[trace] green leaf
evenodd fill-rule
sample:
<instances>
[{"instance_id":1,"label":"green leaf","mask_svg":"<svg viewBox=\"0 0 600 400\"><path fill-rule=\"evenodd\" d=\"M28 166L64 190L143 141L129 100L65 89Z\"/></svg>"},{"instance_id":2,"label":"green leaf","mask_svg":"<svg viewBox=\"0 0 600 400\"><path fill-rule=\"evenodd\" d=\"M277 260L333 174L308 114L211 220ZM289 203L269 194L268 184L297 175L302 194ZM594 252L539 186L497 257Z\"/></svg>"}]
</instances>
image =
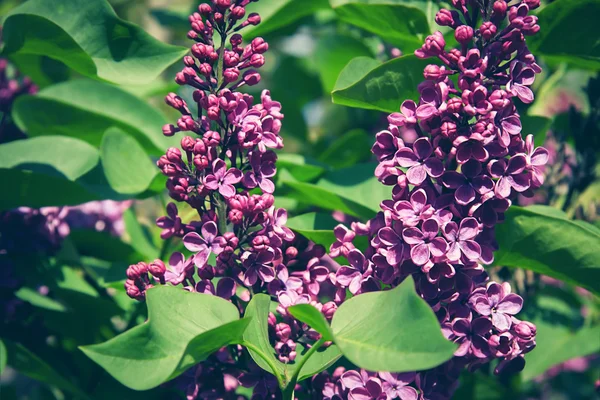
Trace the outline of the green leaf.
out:
<instances>
[{"instance_id":1,"label":"green leaf","mask_svg":"<svg viewBox=\"0 0 600 400\"><path fill-rule=\"evenodd\" d=\"M340 73L344 68L348 62L357 57L372 57L373 55L371 51L362 41L350 36L340 35L324 35L318 40L314 55L315 63L323 84L323 88L326 93L330 93L333 89Z\"/></svg>"},{"instance_id":2,"label":"green leaf","mask_svg":"<svg viewBox=\"0 0 600 400\"><path fill-rule=\"evenodd\" d=\"M243 333L250 320L246 319L239 320L238 310L233 304L216 296L187 292L178 287L160 286L147 290L148 321L104 343L81 347L82 351L124 385L136 390L145 390L153 388L181 374L188 368L202 361L212 353L222 347L230 344L241 343Z\"/></svg>"},{"instance_id":3,"label":"green leaf","mask_svg":"<svg viewBox=\"0 0 600 400\"><path fill-rule=\"evenodd\" d=\"M540 32L528 39L529 49L535 54L540 54L553 61L568 62L580 67L594 69L600 67L600 43L597 39L597 35L591 34L597 30L597 17L600 13L600 3L596 0L558 0L544 7L537 13Z\"/></svg>"},{"instance_id":4,"label":"green leaf","mask_svg":"<svg viewBox=\"0 0 600 400\"><path fill-rule=\"evenodd\" d=\"M152 241L150 233L146 230L145 226L140 223L135 213L132 209L128 209L123 214L123 219L125 226L125 230L129 236L131 245L135 250L149 259L155 259L159 257L159 248L158 250Z\"/></svg>"},{"instance_id":5,"label":"green leaf","mask_svg":"<svg viewBox=\"0 0 600 400\"><path fill-rule=\"evenodd\" d=\"M1 339L0 342L0 374L1 376L7 364L7 350L5 345L3 341Z\"/></svg>"},{"instance_id":6,"label":"green leaf","mask_svg":"<svg viewBox=\"0 0 600 400\"><path fill-rule=\"evenodd\" d=\"M311 181L320 177L325 173L327 166L306 156L298 154L283 153L278 154L277 167L281 169L285 169L296 179L304 182Z\"/></svg>"},{"instance_id":7,"label":"green leaf","mask_svg":"<svg viewBox=\"0 0 600 400\"><path fill-rule=\"evenodd\" d=\"M81 230L77 229L71 231L69 238L73 243L80 255L92 257L102 260L113 262L119 262L131 264L139 262L143 257L142 253L138 252L133 246L128 244L106 232L99 232L92 230ZM110 248L110 252L105 250Z\"/></svg>"},{"instance_id":8,"label":"green leaf","mask_svg":"<svg viewBox=\"0 0 600 400\"><path fill-rule=\"evenodd\" d=\"M353 85L365 76L372 70L382 64L378 61L369 57L356 57L351 60L340 72L336 81L333 91L340 91Z\"/></svg>"},{"instance_id":9,"label":"green leaf","mask_svg":"<svg viewBox=\"0 0 600 400\"><path fill-rule=\"evenodd\" d=\"M169 147L177 144L177 139L164 137L161 130L162 126L168 122L163 114L137 97L115 86L86 79L80 79L51 86L41 91L35 96L23 96L15 103L12 114L17 126L31 136L54 135L61 135L79 138L99 148L103 133L110 127L117 127L134 136L151 154L160 155Z\"/></svg>"},{"instance_id":10,"label":"green leaf","mask_svg":"<svg viewBox=\"0 0 600 400\"><path fill-rule=\"evenodd\" d=\"M586 356L600 352L600 324L581 326L581 316L580 312L581 304L577 302L577 297L571 295L564 289L545 287L540 290L530 303L525 311L527 318L537 326L536 341L536 349L525 356L526 362L525 368L521 373L522 381L529 381L541 375L553 366L574 358ZM551 351L544 351L544 349L551 349Z\"/></svg>"},{"instance_id":11,"label":"green leaf","mask_svg":"<svg viewBox=\"0 0 600 400\"><path fill-rule=\"evenodd\" d=\"M521 117L522 129L523 135L534 134L534 142L536 146L542 146L544 143L547 134L552 124L552 119L539 116L529 115L522 115Z\"/></svg>"},{"instance_id":12,"label":"green leaf","mask_svg":"<svg viewBox=\"0 0 600 400\"><path fill-rule=\"evenodd\" d=\"M372 154L371 150L373 138L369 136L365 130L361 129L353 129L337 139L320 154L318 159L334 168L345 168L350 167L358 163L366 161L370 159Z\"/></svg>"},{"instance_id":13,"label":"green leaf","mask_svg":"<svg viewBox=\"0 0 600 400\"><path fill-rule=\"evenodd\" d=\"M17 168L23 170L40 171L49 175L58 176L73 181L89 172L99 161L98 151L93 147L82 141L66 137L52 136L48 137L32 138L0 145L0 168Z\"/></svg>"},{"instance_id":14,"label":"green leaf","mask_svg":"<svg viewBox=\"0 0 600 400\"><path fill-rule=\"evenodd\" d=\"M36 307L54 311L63 312L67 310L64 305L51 298L47 296L42 294L35 290L27 287L22 287L16 293L15 291L15 296L21 300L27 302Z\"/></svg>"},{"instance_id":15,"label":"green leaf","mask_svg":"<svg viewBox=\"0 0 600 400\"><path fill-rule=\"evenodd\" d=\"M150 184L158 173L157 169L144 150L133 137L116 128L111 128L104 134L101 146L101 158L106 177L111 186L116 192L124 194L137 194L142 192L149 188Z\"/></svg>"},{"instance_id":16,"label":"green leaf","mask_svg":"<svg viewBox=\"0 0 600 400\"><path fill-rule=\"evenodd\" d=\"M505 215L505 222L496 226L496 238L500 249L495 255L495 264L528 269L570 283L584 287L600 295L600 234L587 223L577 223L568 219L566 214L553 208L545 206L530 206L525 208L517 207L511 207Z\"/></svg>"},{"instance_id":17,"label":"green leaf","mask_svg":"<svg viewBox=\"0 0 600 400\"><path fill-rule=\"evenodd\" d=\"M276 376L280 382L285 382L285 364L281 363L275 356L275 351L269 342L268 325L268 316L270 309L271 301L270 296L263 294L256 294L249 303L245 311L244 319L250 319L250 322L243 335L244 345L248 347L248 350L251 356L260 367Z\"/></svg>"},{"instance_id":18,"label":"green leaf","mask_svg":"<svg viewBox=\"0 0 600 400\"><path fill-rule=\"evenodd\" d=\"M183 57L188 50L181 47L165 44L155 39L136 25L118 18L106 0L30 0L10 12L4 22L3 31L6 54L22 54L45 55L60 61L80 74L118 83L141 83L150 82L169 66Z\"/></svg>"},{"instance_id":19,"label":"green leaf","mask_svg":"<svg viewBox=\"0 0 600 400\"><path fill-rule=\"evenodd\" d=\"M304 359L308 350L301 344L297 343L297 356L294 362L287 364L280 362L275 356L275 351L269 342L268 327L268 318L271 302L269 295L256 294L246 308L244 319L251 318L250 323L244 334L244 340L242 344L247 347L252 357L260 367L276 376L282 388L289 384L292 377L297 376L298 381L309 378L322 371L334 363L341 355L337 346L331 346L319 349L311 354L309 359ZM301 371L296 370L301 365Z\"/></svg>"},{"instance_id":20,"label":"green leaf","mask_svg":"<svg viewBox=\"0 0 600 400\"><path fill-rule=\"evenodd\" d=\"M4 339L4 344L6 351L5 359L10 366L22 374L30 378L68 391L80 398L88 399L90 398L68 379L63 376L59 373L50 365L45 361L19 343L15 343Z\"/></svg>"},{"instance_id":21,"label":"green leaf","mask_svg":"<svg viewBox=\"0 0 600 400\"><path fill-rule=\"evenodd\" d=\"M328 0L304 0L300 1L294 0L260 0L262 1L252 3L247 6L247 14L254 12L259 13L261 17L261 22L258 26L245 28L242 32L245 38L261 36L289 25L299 19L313 14L319 10L329 8Z\"/></svg>"},{"instance_id":22,"label":"green leaf","mask_svg":"<svg viewBox=\"0 0 600 400\"><path fill-rule=\"evenodd\" d=\"M97 150L85 142L72 138L52 136L17 141L0 145L0 180L3 189L3 194L0 198L0 210L20 206L38 207L52 205L65 205L78 204L98 198L85 189L76 181L91 170L98 164L99 156Z\"/></svg>"},{"instance_id":23,"label":"green leaf","mask_svg":"<svg viewBox=\"0 0 600 400\"><path fill-rule=\"evenodd\" d=\"M298 304L288 308L288 311L297 319L307 324L321 334L324 340L333 342L334 338L329 324L321 313L313 306L309 304Z\"/></svg>"},{"instance_id":24,"label":"green leaf","mask_svg":"<svg viewBox=\"0 0 600 400\"><path fill-rule=\"evenodd\" d=\"M335 340L343 355L356 365L367 370L378 371L403 372L433 368L453 357L456 346L444 338L435 314L429 305L416 294L413 281L410 276L400 286L388 291L366 293L351 298L343 303L334 315L331 326Z\"/></svg>"},{"instance_id":25,"label":"green leaf","mask_svg":"<svg viewBox=\"0 0 600 400\"><path fill-rule=\"evenodd\" d=\"M340 19L344 21L357 26L380 37L389 42L401 47L403 51L409 52L421 46L421 38L430 32L427 17L423 11L429 2L423 1L395 0L329 0Z\"/></svg>"},{"instance_id":26,"label":"green leaf","mask_svg":"<svg viewBox=\"0 0 600 400\"><path fill-rule=\"evenodd\" d=\"M312 212L310 213L302 214L289 219L288 220L286 225L295 232L301 235L317 244L322 244L327 250L335 241L335 237L333 230L339 223L329 214Z\"/></svg>"},{"instance_id":27,"label":"green leaf","mask_svg":"<svg viewBox=\"0 0 600 400\"><path fill-rule=\"evenodd\" d=\"M333 171L327 174L316 184L311 184L294 181L282 175L282 182L293 189L298 199L303 202L330 210L338 210L348 214L366 219L370 219L380 210L379 205L381 201L391 196L391 189L379 183L373 175L375 165L371 163L356 165L352 167Z\"/></svg>"},{"instance_id":28,"label":"green leaf","mask_svg":"<svg viewBox=\"0 0 600 400\"><path fill-rule=\"evenodd\" d=\"M332 94L332 99L334 103L346 106L384 111L389 113L398 111L403 101L407 99L417 100L419 96L417 88L418 84L423 81L423 70L431 61L419 59L413 55L408 55L391 60L376 67L365 74L358 80L351 82L349 77L356 78L360 75L357 70L355 75L345 70L355 67L359 61L362 69L369 65L364 60L360 61L353 60L342 72L343 78L339 77Z\"/></svg>"},{"instance_id":29,"label":"green leaf","mask_svg":"<svg viewBox=\"0 0 600 400\"><path fill-rule=\"evenodd\" d=\"M288 219L287 226L295 232L301 235L315 243L324 246L327 250L336 240L333 229L340 224L330 214L313 212L304 214ZM364 236L357 236L353 242L358 249L365 250L368 246L368 239Z\"/></svg>"}]
</instances>

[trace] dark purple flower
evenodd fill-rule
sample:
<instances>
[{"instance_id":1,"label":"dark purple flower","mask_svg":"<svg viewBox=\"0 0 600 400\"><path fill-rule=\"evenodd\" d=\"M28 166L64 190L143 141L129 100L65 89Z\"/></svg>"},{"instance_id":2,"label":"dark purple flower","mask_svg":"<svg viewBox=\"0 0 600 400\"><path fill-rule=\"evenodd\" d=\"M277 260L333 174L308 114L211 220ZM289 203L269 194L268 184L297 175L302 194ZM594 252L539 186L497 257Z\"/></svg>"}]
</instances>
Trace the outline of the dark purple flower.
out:
<instances>
[{"instance_id":1,"label":"dark purple flower","mask_svg":"<svg viewBox=\"0 0 600 400\"><path fill-rule=\"evenodd\" d=\"M526 138L525 145L527 168L531 171L532 183L534 187L540 187L544 182L544 176L545 166L548 162L549 156L548 150L542 147L535 148L533 135L528 135Z\"/></svg>"},{"instance_id":2,"label":"dark purple flower","mask_svg":"<svg viewBox=\"0 0 600 400\"><path fill-rule=\"evenodd\" d=\"M380 242L387 247L380 249L381 253L385 256L388 263L393 266L401 264L408 256L410 248L402 239L401 224L396 224L393 228L389 227L385 227L379 230L377 236Z\"/></svg>"},{"instance_id":3,"label":"dark purple flower","mask_svg":"<svg viewBox=\"0 0 600 400\"><path fill-rule=\"evenodd\" d=\"M488 165L488 169L492 177L498 178L495 188L495 194L500 198L508 198L511 193L511 188L516 190L518 192L523 192L530 188L531 174L524 169L527 167L527 160L525 156L521 154L511 157L508 163L505 159L491 160Z\"/></svg>"},{"instance_id":4,"label":"dark purple flower","mask_svg":"<svg viewBox=\"0 0 600 400\"><path fill-rule=\"evenodd\" d=\"M269 214L272 230L283 240L287 241L291 241L296 237L292 230L287 227L286 226L288 216L286 210L282 208L276 209L272 206L269 210Z\"/></svg>"},{"instance_id":5,"label":"dark purple flower","mask_svg":"<svg viewBox=\"0 0 600 400\"><path fill-rule=\"evenodd\" d=\"M512 323L511 316L517 314L521 310L523 303L523 299L518 295L511 293L511 289L510 284L506 283L500 284L492 282L486 288L481 288L475 291L469 300L469 305L480 314L484 316L491 316L493 325L501 332L507 332L511 327Z\"/></svg>"},{"instance_id":6,"label":"dark purple flower","mask_svg":"<svg viewBox=\"0 0 600 400\"><path fill-rule=\"evenodd\" d=\"M365 371L357 372L359 371L350 370L343 374L340 379L343 387L349 391L348 396L348 400L378 400L383 393L383 390L381 380L375 376L369 376Z\"/></svg>"},{"instance_id":7,"label":"dark purple flower","mask_svg":"<svg viewBox=\"0 0 600 400\"><path fill-rule=\"evenodd\" d=\"M439 229L439 222L435 219L431 218L423 222L421 230L414 227L404 229L403 234L404 241L411 246L410 254L413 262L417 265L422 265L426 263L430 260L431 256L436 257L442 257L446 252L448 248L448 244L442 237L438 237Z\"/></svg>"},{"instance_id":8,"label":"dark purple flower","mask_svg":"<svg viewBox=\"0 0 600 400\"><path fill-rule=\"evenodd\" d=\"M241 171L235 168L231 168L228 170L224 160L218 159L213 162L213 172L205 177L204 183L207 188L211 190L218 190L221 195L226 198L233 197L236 193L235 185L241 181L243 176Z\"/></svg>"},{"instance_id":9,"label":"dark purple flower","mask_svg":"<svg viewBox=\"0 0 600 400\"><path fill-rule=\"evenodd\" d=\"M431 218L435 211L431 204L428 203L427 193L422 188L413 192L410 197L410 201L402 200L394 204L394 210L398 220L403 222L404 226L411 227L417 226L422 221Z\"/></svg>"},{"instance_id":10,"label":"dark purple flower","mask_svg":"<svg viewBox=\"0 0 600 400\"><path fill-rule=\"evenodd\" d=\"M445 238L447 239L449 246L446 256L451 261L459 261L462 253L469 261L477 261L481 255L481 247L474 239L480 232L479 224L475 218L468 217L461 220L460 225L458 225L454 222L446 223L443 227L442 231Z\"/></svg>"},{"instance_id":11,"label":"dark purple flower","mask_svg":"<svg viewBox=\"0 0 600 400\"><path fill-rule=\"evenodd\" d=\"M506 86L506 90L512 94L519 97L519 99L525 103L531 103L535 99L532 91L528 86L532 85L535 79L535 71L524 63L516 60L510 64L510 79Z\"/></svg>"},{"instance_id":12,"label":"dark purple flower","mask_svg":"<svg viewBox=\"0 0 600 400\"><path fill-rule=\"evenodd\" d=\"M457 203L461 205L468 205L476 199L476 194L484 195L494 189L494 182L488 175L481 175L482 169L481 163L475 160L469 160L461 166L461 173L454 171L446 171L442 177L442 182L447 188L455 189L454 196Z\"/></svg>"},{"instance_id":13,"label":"dark purple flower","mask_svg":"<svg viewBox=\"0 0 600 400\"><path fill-rule=\"evenodd\" d=\"M275 279L275 272L272 263L274 259L274 253L272 250L269 249L257 252L251 252L247 251L241 255L242 265L244 270L241 277L245 285L250 286L254 285L257 281L259 277L264 282L268 283Z\"/></svg>"},{"instance_id":14,"label":"dark purple flower","mask_svg":"<svg viewBox=\"0 0 600 400\"><path fill-rule=\"evenodd\" d=\"M243 177L243 183L246 188L251 189L258 186L266 193L273 193L275 188L274 183L269 178L275 176L276 171L275 162L277 158L274 152L269 151L264 153L258 152L252 152L250 156L250 163L253 170L246 172Z\"/></svg>"},{"instance_id":15,"label":"dark purple flower","mask_svg":"<svg viewBox=\"0 0 600 400\"><path fill-rule=\"evenodd\" d=\"M462 318L456 319L452 324L453 341L459 344L459 348L454 352L455 356L462 357L471 354L478 358L485 359L491 355L487 340L483 337L491 331L492 327L491 321L485 317L478 317L473 320Z\"/></svg>"},{"instance_id":16,"label":"dark purple flower","mask_svg":"<svg viewBox=\"0 0 600 400\"><path fill-rule=\"evenodd\" d=\"M166 281L174 285L178 285L182 283L191 273L193 269L194 263L194 256L186 260L184 255L178 252L174 252L171 256L169 260L169 267L166 271L164 277Z\"/></svg>"},{"instance_id":17,"label":"dark purple flower","mask_svg":"<svg viewBox=\"0 0 600 400\"><path fill-rule=\"evenodd\" d=\"M206 265L211 252L218 256L223 250L223 244L221 239L218 235L218 231L216 223L212 221L204 223L201 230L202 236L195 232L191 232L185 235L183 239L183 243L187 250L196 253L193 258L195 265L200 268Z\"/></svg>"},{"instance_id":18,"label":"dark purple flower","mask_svg":"<svg viewBox=\"0 0 600 400\"><path fill-rule=\"evenodd\" d=\"M348 253L355 248L354 244L352 242L356 235L354 231L349 229L345 226L340 224L334 228L334 233L336 241L331 245L329 255L333 258L339 257L341 255L347 257Z\"/></svg>"},{"instance_id":19,"label":"dark purple flower","mask_svg":"<svg viewBox=\"0 0 600 400\"><path fill-rule=\"evenodd\" d=\"M419 185L429 176L436 178L442 175L444 171L443 163L438 158L432 157L433 148L427 138L418 138L413 144L412 150L407 147L399 149L396 155L396 160L401 167L409 168L406 173L409 182L414 185Z\"/></svg>"},{"instance_id":20,"label":"dark purple flower","mask_svg":"<svg viewBox=\"0 0 600 400\"><path fill-rule=\"evenodd\" d=\"M336 273L336 280L338 284L349 289L351 293L355 294L359 292L362 286L367 280L370 277L372 270L371 262L365 258L365 257L359 250L355 249L348 253L347 257L350 265L340 267Z\"/></svg>"},{"instance_id":21,"label":"dark purple flower","mask_svg":"<svg viewBox=\"0 0 600 400\"><path fill-rule=\"evenodd\" d=\"M387 396L387 399L393 399L397 398L401 400L416 400L418 397L417 391L413 387L407 386L415 380L416 375L414 372L400 373L379 372L378 374L382 381L383 390Z\"/></svg>"}]
</instances>

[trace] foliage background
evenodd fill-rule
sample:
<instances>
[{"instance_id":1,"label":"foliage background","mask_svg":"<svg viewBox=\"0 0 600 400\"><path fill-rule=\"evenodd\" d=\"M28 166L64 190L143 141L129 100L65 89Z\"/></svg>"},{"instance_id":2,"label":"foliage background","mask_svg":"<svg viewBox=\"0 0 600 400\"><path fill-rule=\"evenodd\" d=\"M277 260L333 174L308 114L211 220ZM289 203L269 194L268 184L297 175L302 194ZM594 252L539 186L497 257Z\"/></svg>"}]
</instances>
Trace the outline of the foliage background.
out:
<instances>
[{"instance_id":1,"label":"foliage background","mask_svg":"<svg viewBox=\"0 0 600 400\"><path fill-rule=\"evenodd\" d=\"M137 199L125 215L126 234L119 239L92 231L73 231L57 256L45 261L36 257L22 260L21 272L28 283L19 296L28 307L27 317L2 327L1 369L1 399L124 398L165 398L161 388L147 393L132 392L119 384L76 349L80 345L101 342L145 320L145 307L128 299L122 287L127 264L171 253L180 243L168 242L159 249L159 231L152 222L161 215L168 200L153 160L173 141L162 137L160 127L177 116L163 102L164 94L180 89L171 79L180 67L181 48L161 49L166 61L155 69L159 77L141 74L146 65L134 59L128 68L129 74L94 71L88 61L74 60L75 47L70 47L63 57L14 53L8 58L43 89L39 95L20 99L12 110L11 121L33 137L49 135L79 138L96 149L85 159L86 149L77 150L65 139L17 148L0 147L0 208L75 204L98 199ZM548 209L534 209L514 216L498 230L501 252L489 274L512 283L525 299L525 314L538 325L538 348L527 356L526 370L510 380L497 379L486 370L465 375L456 399L537 398L576 399L594 397L594 382L600 378L600 300L579 285L599 294L600 206L599 154L600 60L597 21L599 0L546 0L538 12L542 32L531 47L545 69L535 82L536 101L530 106L521 105L525 133L534 133L537 143L555 147L556 156L546 183L534 200L566 214L549 213ZM306 237L327 241L336 223L331 214L336 210L363 221L371 217L389 192L374 179L371 149L375 133L386 126L385 112L394 112L405 98L415 97L423 63L410 59L392 59L395 49L409 55L429 32L439 3L433 0L354 1L348 0L263 0L255 6L264 20L249 36L264 36L271 45L261 84L251 89L254 95L269 87L274 98L283 104L285 149L279 153L276 204L291 211L290 227ZM187 47L187 15L198 5L189 0L111 0L117 16L140 26L159 41ZM0 3L1 20L20 2L5 0ZM40 296L37 291L41 284L52 288L52 297ZM581 235L570 220L587 222L585 234ZM365 71L359 76L341 72L352 59L353 71ZM77 167L64 162L76 154L83 159ZM565 253L555 249L557 242L572 249ZM104 133L115 126L127 135ZM48 9L60 4L60 0L47 0ZM539 272L561 279L542 278ZM89 41L97 40L90 31Z\"/></svg>"}]
</instances>

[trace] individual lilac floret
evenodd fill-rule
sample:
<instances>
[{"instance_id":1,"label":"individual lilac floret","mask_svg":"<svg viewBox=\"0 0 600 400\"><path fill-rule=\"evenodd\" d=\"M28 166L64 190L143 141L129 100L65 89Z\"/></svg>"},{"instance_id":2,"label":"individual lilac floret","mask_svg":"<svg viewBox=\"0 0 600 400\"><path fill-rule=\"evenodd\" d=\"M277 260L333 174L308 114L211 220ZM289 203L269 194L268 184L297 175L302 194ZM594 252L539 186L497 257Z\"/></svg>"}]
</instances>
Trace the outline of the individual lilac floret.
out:
<instances>
[{"instance_id":1,"label":"individual lilac floret","mask_svg":"<svg viewBox=\"0 0 600 400\"><path fill-rule=\"evenodd\" d=\"M480 288L473 292L469 299L469 303L472 308L480 314L486 316L490 316L493 324L501 333L509 330L512 324L512 316L517 314L521 311L523 304L523 299L519 296L511 292L510 284L505 282L501 285L497 283L490 283L486 289Z\"/></svg>"}]
</instances>

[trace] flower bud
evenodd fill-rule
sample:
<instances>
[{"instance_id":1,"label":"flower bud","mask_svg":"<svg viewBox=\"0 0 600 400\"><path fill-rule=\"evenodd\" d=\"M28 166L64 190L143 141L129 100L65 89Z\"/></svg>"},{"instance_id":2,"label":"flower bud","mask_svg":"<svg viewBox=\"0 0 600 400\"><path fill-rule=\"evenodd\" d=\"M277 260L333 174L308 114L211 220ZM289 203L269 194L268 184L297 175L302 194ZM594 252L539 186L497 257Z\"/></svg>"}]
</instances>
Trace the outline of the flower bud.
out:
<instances>
[{"instance_id":1,"label":"flower bud","mask_svg":"<svg viewBox=\"0 0 600 400\"><path fill-rule=\"evenodd\" d=\"M243 214L241 210L235 209L229 211L228 216L229 219L232 224L237 225L241 224L243 220Z\"/></svg>"},{"instance_id":2,"label":"flower bud","mask_svg":"<svg viewBox=\"0 0 600 400\"><path fill-rule=\"evenodd\" d=\"M193 163L196 168L200 170L202 170L206 169L209 165L209 161L206 155L198 154L194 156Z\"/></svg>"},{"instance_id":3,"label":"flower bud","mask_svg":"<svg viewBox=\"0 0 600 400\"><path fill-rule=\"evenodd\" d=\"M238 20L242 19L245 15L245 13L246 11L244 7L237 6L232 9L231 14L230 14L233 19Z\"/></svg>"},{"instance_id":4,"label":"flower bud","mask_svg":"<svg viewBox=\"0 0 600 400\"><path fill-rule=\"evenodd\" d=\"M207 148L203 140L199 139L196 139L193 147L192 152L196 155L206 155Z\"/></svg>"},{"instance_id":5,"label":"flower bud","mask_svg":"<svg viewBox=\"0 0 600 400\"><path fill-rule=\"evenodd\" d=\"M177 163L181 163L182 161L181 157L181 153L179 149L175 147L172 147L167 150L166 154L167 158L170 162Z\"/></svg>"},{"instance_id":6,"label":"flower bud","mask_svg":"<svg viewBox=\"0 0 600 400\"><path fill-rule=\"evenodd\" d=\"M536 330L537 330L536 326L532 323L527 321L523 321L515 325L514 330L517 336L522 339L527 340L529 340L533 338L536 334Z\"/></svg>"},{"instance_id":7,"label":"flower bud","mask_svg":"<svg viewBox=\"0 0 600 400\"><path fill-rule=\"evenodd\" d=\"M219 133L215 131L207 131L203 136L204 143L208 145L206 146L213 146L211 147L217 146L220 144L221 138Z\"/></svg>"},{"instance_id":8,"label":"flower bud","mask_svg":"<svg viewBox=\"0 0 600 400\"><path fill-rule=\"evenodd\" d=\"M223 76L225 80L225 82L230 83L232 83L238 80L239 78L240 73L239 69L235 68L228 68L223 72Z\"/></svg>"},{"instance_id":9,"label":"flower bud","mask_svg":"<svg viewBox=\"0 0 600 400\"><path fill-rule=\"evenodd\" d=\"M165 124L162 129L164 137L165 136L170 137L174 135L175 133L179 131L174 125L170 124Z\"/></svg>"},{"instance_id":10,"label":"flower bud","mask_svg":"<svg viewBox=\"0 0 600 400\"><path fill-rule=\"evenodd\" d=\"M148 269L151 274L155 277L159 278L163 277L166 271L166 269L165 265L163 261L159 259L157 259L148 265Z\"/></svg>"},{"instance_id":11,"label":"flower bud","mask_svg":"<svg viewBox=\"0 0 600 400\"><path fill-rule=\"evenodd\" d=\"M288 324L284 323L279 323L275 325L275 333L278 339L283 341L288 339L292 333L291 328Z\"/></svg>"},{"instance_id":12,"label":"flower bud","mask_svg":"<svg viewBox=\"0 0 600 400\"><path fill-rule=\"evenodd\" d=\"M454 28L460 24L460 17L457 11L453 10L441 9L436 15L435 20L438 25L443 26L448 26Z\"/></svg>"},{"instance_id":13,"label":"flower bud","mask_svg":"<svg viewBox=\"0 0 600 400\"><path fill-rule=\"evenodd\" d=\"M194 58L190 56L185 56L184 59L184 64L188 67L194 67L196 64Z\"/></svg>"},{"instance_id":14,"label":"flower bud","mask_svg":"<svg viewBox=\"0 0 600 400\"><path fill-rule=\"evenodd\" d=\"M265 53L268 49L268 44L262 37L258 37L254 39L253 39L251 43L251 47L252 51L256 53L261 54Z\"/></svg>"},{"instance_id":15,"label":"flower bud","mask_svg":"<svg viewBox=\"0 0 600 400\"><path fill-rule=\"evenodd\" d=\"M205 3L199 5L198 9L201 15L207 17L212 13L212 9L210 5Z\"/></svg>"},{"instance_id":16,"label":"flower bud","mask_svg":"<svg viewBox=\"0 0 600 400\"><path fill-rule=\"evenodd\" d=\"M213 4L218 8L222 10L224 10L231 6L231 0L213 0Z\"/></svg>"},{"instance_id":17,"label":"flower bud","mask_svg":"<svg viewBox=\"0 0 600 400\"><path fill-rule=\"evenodd\" d=\"M132 280L134 280L134 281L138 279L148 272L148 265L143 262L139 262L141 263L134 264L129 266L126 272L127 277Z\"/></svg>"},{"instance_id":18,"label":"flower bud","mask_svg":"<svg viewBox=\"0 0 600 400\"><path fill-rule=\"evenodd\" d=\"M243 78L244 82L250 86L253 86L259 83L261 78L259 73L257 71L253 70L249 70L244 73Z\"/></svg>"},{"instance_id":19,"label":"flower bud","mask_svg":"<svg viewBox=\"0 0 600 400\"><path fill-rule=\"evenodd\" d=\"M531 10L538 8L540 5L540 0L522 0L528 7Z\"/></svg>"},{"instance_id":20,"label":"flower bud","mask_svg":"<svg viewBox=\"0 0 600 400\"><path fill-rule=\"evenodd\" d=\"M498 0L494 2L493 7L493 16L495 20L502 19L505 17L507 10L507 6L508 8L506 1L502 0Z\"/></svg>"},{"instance_id":21,"label":"flower bud","mask_svg":"<svg viewBox=\"0 0 600 400\"><path fill-rule=\"evenodd\" d=\"M188 136L184 136L181 140L180 144L183 150L187 152L192 152L194 148L196 142L195 141L192 137Z\"/></svg>"},{"instance_id":22,"label":"flower bud","mask_svg":"<svg viewBox=\"0 0 600 400\"><path fill-rule=\"evenodd\" d=\"M230 39L230 44L233 46L239 46L242 42L243 40L242 35L235 33L237 34L232 35Z\"/></svg>"},{"instance_id":23,"label":"flower bud","mask_svg":"<svg viewBox=\"0 0 600 400\"><path fill-rule=\"evenodd\" d=\"M263 66L265 62L265 59L263 55L259 54L253 54L250 59L250 65L255 68L259 68Z\"/></svg>"},{"instance_id":24,"label":"flower bud","mask_svg":"<svg viewBox=\"0 0 600 400\"><path fill-rule=\"evenodd\" d=\"M482 36L485 40L489 40L494 36L496 35L497 29L496 25L489 21L485 22L481 25L480 30Z\"/></svg>"},{"instance_id":25,"label":"flower bud","mask_svg":"<svg viewBox=\"0 0 600 400\"><path fill-rule=\"evenodd\" d=\"M466 44L470 42L472 40L474 33L473 28L467 25L460 25L455 31L455 37L458 42L462 44Z\"/></svg>"},{"instance_id":26,"label":"flower bud","mask_svg":"<svg viewBox=\"0 0 600 400\"><path fill-rule=\"evenodd\" d=\"M458 113L461 111L463 103L461 98L455 97L456 98L452 98L447 101L447 109L452 112L454 113Z\"/></svg>"},{"instance_id":27,"label":"flower bud","mask_svg":"<svg viewBox=\"0 0 600 400\"><path fill-rule=\"evenodd\" d=\"M321 311L327 320L331 320L337 309L337 305L332 301L331 301L324 304Z\"/></svg>"},{"instance_id":28,"label":"flower bud","mask_svg":"<svg viewBox=\"0 0 600 400\"><path fill-rule=\"evenodd\" d=\"M248 17L246 22L251 25L256 25L260 24L261 20L261 18L259 14L255 13L251 13Z\"/></svg>"},{"instance_id":29,"label":"flower bud","mask_svg":"<svg viewBox=\"0 0 600 400\"><path fill-rule=\"evenodd\" d=\"M141 299L143 296L143 292L138 288L133 280L129 279L127 279L124 285L128 296L133 299Z\"/></svg>"},{"instance_id":30,"label":"flower bud","mask_svg":"<svg viewBox=\"0 0 600 400\"><path fill-rule=\"evenodd\" d=\"M271 312L269 312L268 319L268 325L274 327L277 323L277 319L275 315Z\"/></svg>"},{"instance_id":31,"label":"flower bud","mask_svg":"<svg viewBox=\"0 0 600 400\"><path fill-rule=\"evenodd\" d=\"M292 260L296 258L298 255L298 250L296 247L292 246L291 246L286 249L285 254L288 260Z\"/></svg>"},{"instance_id":32,"label":"flower bud","mask_svg":"<svg viewBox=\"0 0 600 400\"><path fill-rule=\"evenodd\" d=\"M212 71L212 67L210 64L206 63L202 63L199 67L199 72L203 75L207 77L208 77L211 75Z\"/></svg>"}]
</instances>

